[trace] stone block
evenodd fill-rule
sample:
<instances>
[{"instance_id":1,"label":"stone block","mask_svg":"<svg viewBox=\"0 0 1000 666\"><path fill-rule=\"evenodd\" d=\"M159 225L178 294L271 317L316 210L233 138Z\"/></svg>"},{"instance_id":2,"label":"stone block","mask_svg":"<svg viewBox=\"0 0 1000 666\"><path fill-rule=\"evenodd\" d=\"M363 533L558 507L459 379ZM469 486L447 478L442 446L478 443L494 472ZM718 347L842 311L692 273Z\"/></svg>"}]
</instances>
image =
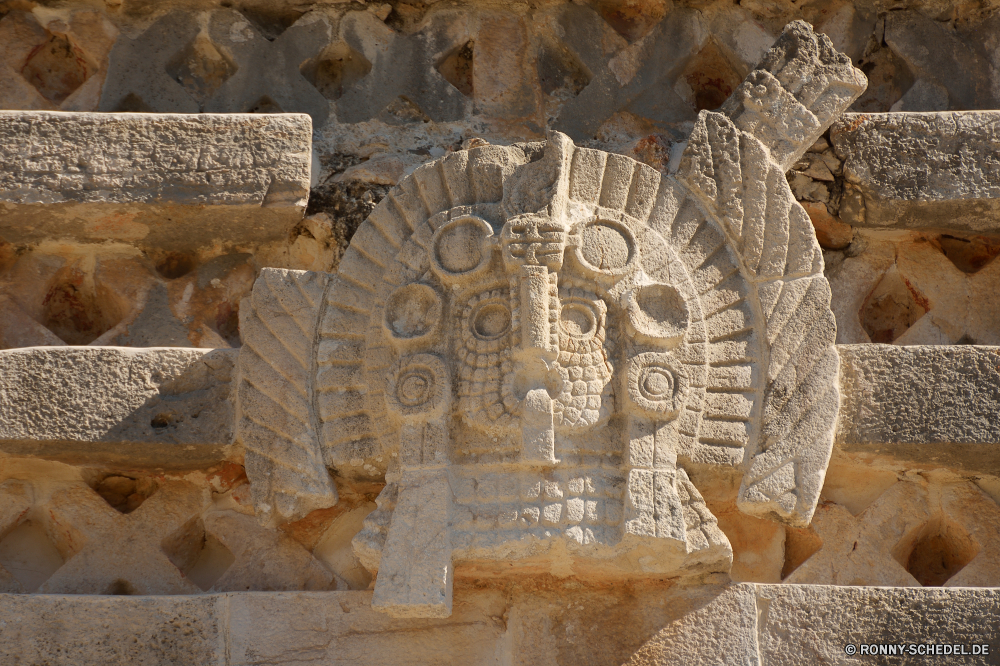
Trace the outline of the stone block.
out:
<instances>
[{"instance_id":1,"label":"stone block","mask_svg":"<svg viewBox=\"0 0 1000 666\"><path fill-rule=\"evenodd\" d=\"M930 657L957 664L979 664L995 662L996 638L994 627L1000 619L997 590L945 589L917 589L780 585L758 585L760 660L770 666L787 666L809 663L922 663L928 656L866 658L860 654L861 644L964 644L970 652L973 644L990 644L988 657L980 655ZM847 656L844 649L849 644L859 650L858 656Z\"/></svg>"},{"instance_id":2,"label":"stone block","mask_svg":"<svg viewBox=\"0 0 1000 666\"><path fill-rule=\"evenodd\" d=\"M192 468L220 461L231 439L233 413L228 399L230 376L236 353L222 350L53 347L36 347L0 352L0 408L4 416L0 425L0 450L10 455L38 457L78 464L109 464L135 468Z\"/></svg>"},{"instance_id":3,"label":"stone block","mask_svg":"<svg viewBox=\"0 0 1000 666\"><path fill-rule=\"evenodd\" d=\"M218 608L226 599L215 596L104 596L0 595L3 619L0 623L0 663L50 664L54 666L73 666L85 664L137 664L156 666L180 663L206 665L225 664L225 614Z\"/></svg>"},{"instance_id":4,"label":"stone block","mask_svg":"<svg viewBox=\"0 0 1000 666\"><path fill-rule=\"evenodd\" d=\"M914 465L955 467L975 473L1000 475L1000 423L996 418L996 405L1000 397L1000 349L992 347L958 346L931 346L901 347L886 345L840 345L842 405L836 440L838 449L847 453L873 454Z\"/></svg>"},{"instance_id":5,"label":"stone block","mask_svg":"<svg viewBox=\"0 0 1000 666\"><path fill-rule=\"evenodd\" d=\"M875 228L934 228L981 232L996 231L1000 198L1000 164L995 150L1000 114L992 111L890 114L847 114L831 128L832 144L844 163L844 179L862 196L864 213L854 224Z\"/></svg>"},{"instance_id":6,"label":"stone block","mask_svg":"<svg viewBox=\"0 0 1000 666\"><path fill-rule=\"evenodd\" d=\"M124 242L146 249L188 251L217 245L230 246L284 240L302 217L309 190L311 162L311 121L304 115L185 116L151 115L64 114L47 112L0 112L0 160L7 166L0 174L0 240L21 244L64 239L83 243Z\"/></svg>"}]
</instances>

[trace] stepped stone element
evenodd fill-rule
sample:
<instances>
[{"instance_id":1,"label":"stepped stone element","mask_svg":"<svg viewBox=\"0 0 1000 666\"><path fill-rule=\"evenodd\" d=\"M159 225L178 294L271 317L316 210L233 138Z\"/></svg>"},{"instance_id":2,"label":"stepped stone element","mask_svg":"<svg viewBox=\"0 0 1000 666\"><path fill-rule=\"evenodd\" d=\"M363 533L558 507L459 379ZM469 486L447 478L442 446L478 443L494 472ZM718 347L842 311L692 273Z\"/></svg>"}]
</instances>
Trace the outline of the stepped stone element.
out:
<instances>
[{"instance_id":1,"label":"stepped stone element","mask_svg":"<svg viewBox=\"0 0 1000 666\"><path fill-rule=\"evenodd\" d=\"M6 166L0 174L0 239L10 243L37 243L48 240L71 240L84 243L123 242L150 249L188 251L216 244L252 244L285 238L302 217L309 192L311 161L311 124L308 115L180 116L144 114L119 115L0 112L0 159Z\"/></svg>"},{"instance_id":2,"label":"stepped stone element","mask_svg":"<svg viewBox=\"0 0 1000 666\"><path fill-rule=\"evenodd\" d=\"M221 350L60 347L52 348L36 347L0 352L0 451L10 455L38 457L72 463L123 465L130 468L195 468L221 461L232 438L232 408L228 398L230 378L237 351Z\"/></svg>"},{"instance_id":3,"label":"stepped stone element","mask_svg":"<svg viewBox=\"0 0 1000 666\"><path fill-rule=\"evenodd\" d=\"M471 589L451 620L389 618L370 609L372 592L288 592L134 597L1 595L6 621L0 625L0 660L68 666L84 663L215 664L263 663L290 666L308 661L373 664L424 663L459 663L470 666L492 665L514 656L517 663L551 663L555 644L566 663L680 663L702 665L763 663L780 666L811 663L819 656L831 663L854 663L845 657L845 646L880 643L963 645L970 654L974 646L988 645L989 654L942 657L952 664L992 663L1000 592L995 589L845 588L811 585L740 585L638 590L613 600L575 590L573 606L519 591L508 598L497 592ZM588 627L565 642L565 627Z\"/></svg>"},{"instance_id":4,"label":"stepped stone element","mask_svg":"<svg viewBox=\"0 0 1000 666\"><path fill-rule=\"evenodd\" d=\"M836 152L844 161L843 169L846 188L843 202L854 210L855 225L873 228L934 228L978 232L994 232L998 230L997 213L1000 207L1000 170L995 149L1000 114L993 111L951 112L935 113L877 114L847 114L831 128L831 139Z\"/></svg>"},{"instance_id":5,"label":"stepped stone element","mask_svg":"<svg viewBox=\"0 0 1000 666\"><path fill-rule=\"evenodd\" d=\"M245 337L239 363L237 438L245 445L257 512L265 523L291 521L338 500L326 467L346 478L386 477L387 484L353 546L362 563L377 576L373 604L397 617L446 617L451 613L455 563L467 564L482 575L560 571L616 577L697 575L729 569L731 549L682 464L737 468L743 476L738 503L743 512L803 526L813 515L831 450L838 404L834 321L821 256L807 213L793 200L779 159L794 159L863 91L863 77L804 23L792 23L750 79L731 108L741 131L725 114L701 112L675 172L665 176L628 158L574 146L568 136L550 132L547 142L461 151L420 168L393 190L358 231L334 276L265 270L240 318ZM807 72L815 84L803 89L798 79Z\"/></svg>"}]
</instances>

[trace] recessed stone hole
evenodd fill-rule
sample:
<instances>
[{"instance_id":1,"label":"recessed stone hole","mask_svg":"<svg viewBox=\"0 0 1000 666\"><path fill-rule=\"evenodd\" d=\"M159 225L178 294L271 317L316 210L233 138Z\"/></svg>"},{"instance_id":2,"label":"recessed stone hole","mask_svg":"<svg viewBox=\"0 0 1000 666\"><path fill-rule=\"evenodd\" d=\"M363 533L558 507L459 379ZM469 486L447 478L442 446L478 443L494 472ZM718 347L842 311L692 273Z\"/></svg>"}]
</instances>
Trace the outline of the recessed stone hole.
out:
<instances>
[{"instance_id":1,"label":"recessed stone hole","mask_svg":"<svg viewBox=\"0 0 1000 666\"><path fill-rule=\"evenodd\" d=\"M861 323L872 343L893 343L930 309L927 299L910 287L894 265L887 271L865 302L860 313Z\"/></svg>"},{"instance_id":2,"label":"recessed stone hole","mask_svg":"<svg viewBox=\"0 0 1000 666\"><path fill-rule=\"evenodd\" d=\"M977 343L972 337L965 333L959 340L954 343L956 345L976 345Z\"/></svg>"},{"instance_id":3,"label":"recessed stone hole","mask_svg":"<svg viewBox=\"0 0 1000 666\"><path fill-rule=\"evenodd\" d=\"M239 347L241 344L239 325L239 302L231 303L227 301L221 304L217 312L215 324L216 332L223 338L233 347Z\"/></svg>"},{"instance_id":4,"label":"recessed stone hole","mask_svg":"<svg viewBox=\"0 0 1000 666\"><path fill-rule=\"evenodd\" d=\"M275 102L270 97L265 95L261 98L247 110L248 113L267 114L284 113L283 109Z\"/></svg>"},{"instance_id":5,"label":"recessed stone hole","mask_svg":"<svg viewBox=\"0 0 1000 666\"><path fill-rule=\"evenodd\" d=\"M781 574L781 580L785 579L817 552L821 549L823 544L822 540L811 527L805 528L797 528L785 527L784 561Z\"/></svg>"},{"instance_id":6,"label":"recessed stone hole","mask_svg":"<svg viewBox=\"0 0 1000 666\"><path fill-rule=\"evenodd\" d=\"M296 22L302 16L304 12L289 9L285 6L262 4L260 5L241 5L239 10L258 30L268 40L273 41Z\"/></svg>"},{"instance_id":7,"label":"recessed stone hole","mask_svg":"<svg viewBox=\"0 0 1000 666\"><path fill-rule=\"evenodd\" d=\"M77 265L72 265L58 271L50 284L42 303L43 318L41 323L66 343L72 345L87 345L117 324L123 316L124 306L110 289L94 281L92 273L83 270Z\"/></svg>"},{"instance_id":8,"label":"recessed stone hole","mask_svg":"<svg viewBox=\"0 0 1000 666\"><path fill-rule=\"evenodd\" d=\"M199 518L190 521L169 537L161 544L164 552L171 561L186 577L205 591L209 590L235 561L235 557L227 547L213 535L206 533L203 521Z\"/></svg>"},{"instance_id":9,"label":"recessed stone hole","mask_svg":"<svg viewBox=\"0 0 1000 666\"><path fill-rule=\"evenodd\" d=\"M204 33L200 33L191 43L167 64L166 69L169 76L175 80L201 105L228 79L237 71L237 66L221 52Z\"/></svg>"},{"instance_id":10,"label":"recessed stone hole","mask_svg":"<svg viewBox=\"0 0 1000 666\"><path fill-rule=\"evenodd\" d=\"M370 73L372 65L363 55L353 49L345 43L341 42L327 48L317 57L305 63L301 69L303 75L326 99L337 100L356 83Z\"/></svg>"},{"instance_id":11,"label":"recessed stone hole","mask_svg":"<svg viewBox=\"0 0 1000 666\"><path fill-rule=\"evenodd\" d=\"M136 595L137 591L131 583L123 579L118 579L111 584L104 593L106 595Z\"/></svg>"},{"instance_id":12,"label":"recessed stone hole","mask_svg":"<svg viewBox=\"0 0 1000 666\"><path fill-rule=\"evenodd\" d=\"M714 41L709 41L701 51L692 57L679 78L675 87L679 95L698 110L711 110L719 108L741 81L742 77L737 70L727 59Z\"/></svg>"},{"instance_id":13,"label":"recessed stone hole","mask_svg":"<svg viewBox=\"0 0 1000 666\"><path fill-rule=\"evenodd\" d=\"M75 46L67 37L60 35L52 35L48 41L34 50L21 70L21 75L47 99L56 104L60 104L89 79L96 69L80 49Z\"/></svg>"},{"instance_id":14,"label":"recessed stone hole","mask_svg":"<svg viewBox=\"0 0 1000 666\"><path fill-rule=\"evenodd\" d=\"M110 506L121 513L126 514L130 513L136 509L155 492L157 486L154 480L146 478L135 478L119 475L109 475L97 482L94 489Z\"/></svg>"},{"instance_id":15,"label":"recessed stone hole","mask_svg":"<svg viewBox=\"0 0 1000 666\"><path fill-rule=\"evenodd\" d=\"M147 104L143 99L134 93L129 93L117 106L113 111L123 113L153 113L154 109Z\"/></svg>"},{"instance_id":16,"label":"recessed stone hole","mask_svg":"<svg viewBox=\"0 0 1000 666\"><path fill-rule=\"evenodd\" d=\"M168 252L158 259L155 268L157 273L166 279L176 279L188 274L193 270L196 264L195 258L191 255L177 252Z\"/></svg>"},{"instance_id":17,"label":"recessed stone hole","mask_svg":"<svg viewBox=\"0 0 1000 666\"><path fill-rule=\"evenodd\" d=\"M437 69L445 79L465 96L471 97L474 91L473 82L474 52L474 41L470 40L447 55L439 64Z\"/></svg>"},{"instance_id":18,"label":"recessed stone hole","mask_svg":"<svg viewBox=\"0 0 1000 666\"><path fill-rule=\"evenodd\" d=\"M26 592L35 592L65 561L56 546L49 537L45 528L41 521L30 518L21 522L0 539L0 565L18 580Z\"/></svg>"},{"instance_id":19,"label":"recessed stone hole","mask_svg":"<svg viewBox=\"0 0 1000 666\"><path fill-rule=\"evenodd\" d=\"M540 86L544 93L560 98L569 98L577 96L590 82L592 77L588 69L569 49L562 45L544 44L539 51L537 65Z\"/></svg>"},{"instance_id":20,"label":"recessed stone hole","mask_svg":"<svg viewBox=\"0 0 1000 666\"><path fill-rule=\"evenodd\" d=\"M938 515L902 539L893 550L892 555L922 586L942 586L975 558L979 551L979 546L961 526L943 515Z\"/></svg>"},{"instance_id":21,"label":"recessed stone hole","mask_svg":"<svg viewBox=\"0 0 1000 666\"><path fill-rule=\"evenodd\" d=\"M655 25L663 18L666 12L666 4L659 0L598 0L597 9L606 22L617 32L631 42L640 39L650 32Z\"/></svg>"},{"instance_id":22,"label":"recessed stone hole","mask_svg":"<svg viewBox=\"0 0 1000 666\"><path fill-rule=\"evenodd\" d=\"M966 238L945 234L937 237L937 242L943 254L960 270L968 274L974 274L992 262L1000 253L1000 239L978 236Z\"/></svg>"},{"instance_id":23,"label":"recessed stone hole","mask_svg":"<svg viewBox=\"0 0 1000 666\"><path fill-rule=\"evenodd\" d=\"M174 423L176 422L176 415L172 412L162 412L157 414L150 420L150 425L155 431L160 430L164 430L168 428Z\"/></svg>"}]
</instances>

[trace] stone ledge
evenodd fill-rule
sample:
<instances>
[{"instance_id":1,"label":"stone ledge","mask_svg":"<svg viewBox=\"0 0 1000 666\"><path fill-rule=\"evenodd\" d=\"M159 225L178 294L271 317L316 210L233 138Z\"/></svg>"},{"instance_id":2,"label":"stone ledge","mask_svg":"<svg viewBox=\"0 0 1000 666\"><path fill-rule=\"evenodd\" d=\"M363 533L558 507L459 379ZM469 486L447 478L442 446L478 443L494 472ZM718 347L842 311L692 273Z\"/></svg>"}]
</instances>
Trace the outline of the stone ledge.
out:
<instances>
[{"instance_id":1,"label":"stone ledge","mask_svg":"<svg viewBox=\"0 0 1000 666\"><path fill-rule=\"evenodd\" d=\"M0 115L0 160L6 166L0 173L0 239L14 244L57 240L88 242L116 241L165 250L190 250L220 242L225 245L243 245L283 239L302 217L309 194L311 162L311 120L304 114L246 115L117 114L2 111Z\"/></svg>"},{"instance_id":2,"label":"stone ledge","mask_svg":"<svg viewBox=\"0 0 1000 666\"><path fill-rule=\"evenodd\" d=\"M1000 210L1000 162L995 147L1000 135L1000 111L968 111L961 112L846 114L831 127L830 134L834 148L844 162L843 169L846 186L843 205L863 211L862 217L851 215L854 226L903 229L932 228L979 232L1000 231L997 221Z\"/></svg>"},{"instance_id":3,"label":"stone ledge","mask_svg":"<svg viewBox=\"0 0 1000 666\"><path fill-rule=\"evenodd\" d=\"M230 377L237 352L233 350L99 347L37 347L0 352L0 451L9 455L38 457L70 463L120 465L129 468L191 468L209 465L222 459L232 436L232 408L228 398Z\"/></svg>"},{"instance_id":4,"label":"stone ledge","mask_svg":"<svg viewBox=\"0 0 1000 666\"><path fill-rule=\"evenodd\" d=\"M78 464L128 464L134 467L184 468L220 461L232 437L232 407L229 399L231 371L239 350L96 347L37 347L0 352L0 450L8 455L40 457ZM835 447L842 452L875 455L900 463L934 467L949 466L970 472L1000 475L1000 422L995 417L1000 398L1000 347L949 346L902 347L889 345L839 345L842 402ZM155 428L151 423L162 415Z\"/></svg>"},{"instance_id":5,"label":"stone ledge","mask_svg":"<svg viewBox=\"0 0 1000 666\"><path fill-rule=\"evenodd\" d=\"M843 452L879 455L895 461L928 466L951 466L975 473L1000 474L1000 421L996 418L1000 399L1000 347L950 346L903 346L861 344L837 346L841 359L841 387L842 401L835 446Z\"/></svg>"},{"instance_id":6,"label":"stone ledge","mask_svg":"<svg viewBox=\"0 0 1000 666\"><path fill-rule=\"evenodd\" d=\"M738 584L689 588L677 586L629 593L578 590L572 605L547 592L516 592L509 596L496 591L465 589L459 592L453 617L433 620L396 620L371 609L371 592L259 592L188 596L114 596L0 595L0 663L45 663L51 666L108 663L140 663L150 666L181 663L233 666L237 664L441 664L554 663L599 664L612 663L765 664L843 663L845 644L906 643L990 644L990 657L951 658L948 663L985 663L1000 649L993 628L1000 619L1000 589L890 588ZM556 656L554 651L570 631L575 639Z\"/></svg>"}]
</instances>

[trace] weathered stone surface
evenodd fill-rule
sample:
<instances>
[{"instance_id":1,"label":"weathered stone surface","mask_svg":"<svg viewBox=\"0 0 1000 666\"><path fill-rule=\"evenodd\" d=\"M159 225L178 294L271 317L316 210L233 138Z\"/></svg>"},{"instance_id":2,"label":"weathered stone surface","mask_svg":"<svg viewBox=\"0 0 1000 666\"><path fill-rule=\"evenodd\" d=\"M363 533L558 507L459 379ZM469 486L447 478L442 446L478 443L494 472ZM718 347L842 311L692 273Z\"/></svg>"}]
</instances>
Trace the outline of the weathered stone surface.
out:
<instances>
[{"instance_id":1,"label":"weathered stone surface","mask_svg":"<svg viewBox=\"0 0 1000 666\"><path fill-rule=\"evenodd\" d=\"M11 243L33 243L53 239L95 243L117 241L157 250L190 250L215 244L244 245L285 238L303 214L309 189L311 160L311 127L308 117L297 115L192 116L79 114L0 112L0 158L6 167L0 174L0 213L4 220L0 238Z\"/></svg>"},{"instance_id":2,"label":"weathered stone surface","mask_svg":"<svg viewBox=\"0 0 1000 666\"><path fill-rule=\"evenodd\" d=\"M755 69L720 109L742 130L754 135L770 152L771 158L783 171L788 169L865 90L867 82L862 72L853 66L849 57L836 51L827 36L813 32L808 23L797 21L787 26L775 44Z\"/></svg>"},{"instance_id":3,"label":"weathered stone surface","mask_svg":"<svg viewBox=\"0 0 1000 666\"><path fill-rule=\"evenodd\" d=\"M989 656L927 656L883 657L885 663L922 663L929 659L942 659L950 663L973 664L994 663L996 648L994 627L1000 614L997 591L993 590L888 589L882 588L775 585L759 585L757 590L760 619L759 634L761 663L781 666L808 663L864 663L872 660L860 654L861 644L962 644L971 652L973 644L989 644ZM859 650L858 656L850 657L845 654L845 646L850 644Z\"/></svg>"},{"instance_id":4,"label":"weathered stone surface","mask_svg":"<svg viewBox=\"0 0 1000 666\"><path fill-rule=\"evenodd\" d=\"M819 549L782 581L786 583L804 584L889 586L896 587L938 586L959 587L995 587L1000 579L1000 534L1000 507L980 489L971 483L940 473L904 474L869 505L855 515L845 506L831 502L821 504L810 528Z\"/></svg>"},{"instance_id":5,"label":"weathered stone surface","mask_svg":"<svg viewBox=\"0 0 1000 666\"><path fill-rule=\"evenodd\" d=\"M241 355L238 438L246 444L256 509L264 521L293 520L336 501L325 467L345 478L366 479L384 474L387 484L354 543L355 553L376 577L374 605L396 617L441 617L450 614L456 566L491 576L554 571L621 577L702 575L729 568L730 546L679 461L745 469L739 507L746 513L804 525L814 511L830 454L838 402L833 317L819 249L808 216L794 200L780 165L753 131L786 157L805 150L860 90L860 74L804 25L794 24L766 59L814 112L776 83L762 93L769 110L741 131L724 114L701 113L675 171L666 177L627 158L574 146L567 136L551 132L546 143L478 147L423 166L397 186L359 229L333 277L290 271L264 271L242 320L247 342ZM785 114L812 118L808 133L776 133L770 121ZM794 87L792 72L815 74L808 90Z\"/></svg>"},{"instance_id":6,"label":"weathered stone surface","mask_svg":"<svg viewBox=\"0 0 1000 666\"><path fill-rule=\"evenodd\" d=\"M187 468L206 465L221 460L232 436L232 411L228 398L230 377L236 353L227 351L73 347L37 348L0 352L0 450L10 455L25 455L76 463L118 464L136 468L146 467Z\"/></svg>"},{"instance_id":7,"label":"weathered stone surface","mask_svg":"<svg viewBox=\"0 0 1000 666\"><path fill-rule=\"evenodd\" d=\"M233 593L199 596L130 597L0 596L0 656L8 661L70 666L113 660L155 666L180 663L229 665L257 663L291 666L312 662L335 664L461 664L471 666L550 663L592 666L613 663L755 664L799 665L820 658L836 664L867 660L845 656L845 644L908 643L990 644L990 656L950 658L948 663L991 663L998 604L997 590L849 588L797 585L737 585L728 587L638 591L632 600L613 594L582 593L580 604L567 604L552 593L516 594L511 598L494 591L470 591L449 620L404 620L389 618L370 609L371 592L291 593ZM124 622L136 631L116 631ZM139 633L150 640L135 641Z\"/></svg>"},{"instance_id":8,"label":"weathered stone surface","mask_svg":"<svg viewBox=\"0 0 1000 666\"><path fill-rule=\"evenodd\" d=\"M838 154L844 161L844 177L863 197L864 217L852 224L876 228L935 228L975 231L996 231L1000 197L1000 169L994 147L1000 115L990 111L847 115L831 128L831 140Z\"/></svg>"},{"instance_id":9,"label":"weathered stone surface","mask_svg":"<svg viewBox=\"0 0 1000 666\"><path fill-rule=\"evenodd\" d=\"M839 347L842 361L841 378L843 401L837 436L838 448L844 451L875 454L920 465L957 467L979 473L1000 474L1000 425L996 418L996 406L1000 396L1000 349L989 347L959 346L935 347L931 346L905 347L882 345L849 345Z\"/></svg>"},{"instance_id":10,"label":"weathered stone surface","mask_svg":"<svg viewBox=\"0 0 1000 666\"><path fill-rule=\"evenodd\" d=\"M44 594L172 595L198 593L199 589L169 558L164 546L173 545L172 553L197 548L201 539L189 534L188 526L195 521L208 502L207 492L191 483L173 481L163 483L130 514L121 513L83 483L55 491L45 509L50 525L48 530L67 562L38 588Z\"/></svg>"},{"instance_id":11,"label":"weathered stone surface","mask_svg":"<svg viewBox=\"0 0 1000 666\"><path fill-rule=\"evenodd\" d=\"M114 596L1 595L0 600L4 619L0 623L0 661L7 663L51 664L55 666L113 663L155 666L182 663L212 665L225 663L225 615L219 608L225 597L162 596L158 597Z\"/></svg>"}]
</instances>

